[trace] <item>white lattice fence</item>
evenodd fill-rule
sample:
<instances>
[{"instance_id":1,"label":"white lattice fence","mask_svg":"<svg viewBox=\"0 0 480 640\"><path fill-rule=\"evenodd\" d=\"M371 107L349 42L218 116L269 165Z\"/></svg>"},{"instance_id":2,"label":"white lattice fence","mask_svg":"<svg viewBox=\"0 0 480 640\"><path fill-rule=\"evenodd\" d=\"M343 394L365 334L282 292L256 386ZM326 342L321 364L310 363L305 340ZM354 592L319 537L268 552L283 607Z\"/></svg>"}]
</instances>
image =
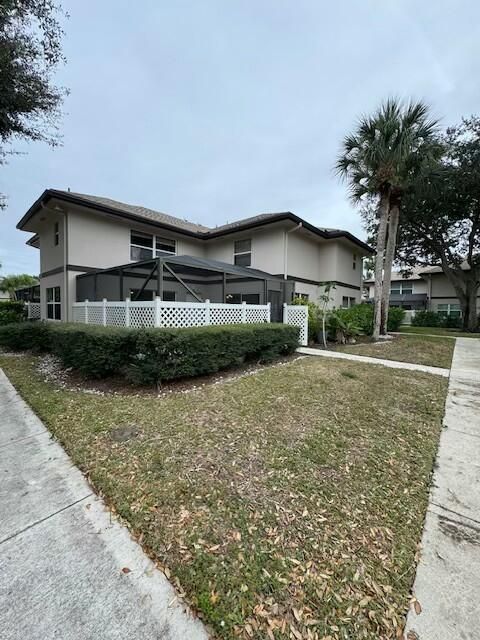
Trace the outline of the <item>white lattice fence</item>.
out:
<instances>
[{"instance_id":1,"label":"white lattice fence","mask_svg":"<svg viewBox=\"0 0 480 640\"><path fill-rule=\"evenodd\" d=\"M270 305L258 305L210 303L207 299L205 303L189 302L173 302L161 301L158 297L155 301L133 302L129 300L112 302L107 301L97 302L86 301L73 304L73 321L81 323L140 328L147 327L186 327L212 325L270 322Z\"/></svg>"},{"instance_id":2,"label":"white lattice fence","mask_svg":"<svg viewBox=\"0 0 480 640\"><path fill-rule=\"evenodd\" d=\"M308 345L308 307L301 305L287 305L285 302L283 309L283 323L289 324L300 327L300 344L304 346Z\"/></svg>"},{"instance_id":3,"label":"white lattice fence","mask_svg":"<svg viewBox=\"0 0 480 640\"><path fill-rule=\"evenodd\" d=\"M28 319L40 319L41 315L41 304L37 302L28 302L26 303L27 309L27 315Z\"/></svg>"}]
</instances>

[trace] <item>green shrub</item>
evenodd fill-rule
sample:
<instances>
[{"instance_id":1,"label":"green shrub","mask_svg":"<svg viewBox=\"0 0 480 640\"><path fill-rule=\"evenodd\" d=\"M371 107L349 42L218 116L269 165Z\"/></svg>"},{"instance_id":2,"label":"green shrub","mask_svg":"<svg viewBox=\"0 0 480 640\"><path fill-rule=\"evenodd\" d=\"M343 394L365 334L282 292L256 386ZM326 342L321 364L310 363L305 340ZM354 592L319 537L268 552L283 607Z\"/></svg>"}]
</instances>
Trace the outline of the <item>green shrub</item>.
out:
<instances>
[{"instance_id":1,"label":"green shrub","mask_svg":"<svg viewBox=\"0 0 480 640\"><path fill-rule=\"evenodd\" d=\"M363 334L372 335L373 329L374 305L363 303L351 307L347 309L337 309L335 312L343 322L349 323L353 326L357 327ZM402 308L394 307L390 307L388 315L387 330L392 331L398 330L405 316L405 312Z\"/></svg>"},{"instance_id":2,"label":"green shrub","mask_svg":"<svg viewBox=\"0 0 480 640\"><path fill-rule=\"evenodd\" d=\"M24 307L24 303L21 301L4 300L6 301L0 301L0 326L23 321L25 318Z\"/></svg>"},{"instance_id":3,"label":"green shrub","mask_svg":"<svg viewBox=\"0 0 480 640\"><path fill-rule=\"evenodd\" d=\"M447 328L461 329L463 325L462 318L457 316L449 315L445 315L447 316L442 316L440 322L440 326Z\"/></svg>"},{"instance_id":4,"label":"green shrub","mask_svg":"<svg viewBox=\"0 0 480 640\"><path fill-rule=\"evenodd\" d=\"M154 384L164 380L202 375L237 366L247 362L267 362L284 355L292 354L298 345L299 328L288 325L275 324L215 326L181 329L150 329L139 331L136 343L136 352L125 372L127 378L137 384Z\"/></svg>"},{"instance_id":5,"label":"green shrub","mask_svg":"<svg viewBox=\"0 0 480 640\"><path fill-rule=\"evenodd\" d=\"M405 310L400 307L390 307L388 314L387 327L388 331L398 331L405 317Z\"/></svg>"},{"instance_id":6,"label":"green shrub","mask_svg":"<svg viewBox=\"0 0 480 640\"><path fill-rule=\"evenodd\" d=\"M51 337L51 352L58 356L66 367L72 367L88 377L97 378L104 378L121 372L135 354L138 331L124 328L77 324L50 324Z\"/></svg>"},{"instance_id":7,"label":"green shrub","mask_svg":"<svg viewBox=\"0 0 480 640\"><path fill-rule=\"evenodd\" d=\"M51 347L50 342L50 325L45 322L40 321L36 322L28 322L16 323L0 326L0 346L16 351L29 350L37 352L42 352L49 351Z\"/></svg>"},{"instance_id":8,"label":"green shrub","mask_svg":"<svg viewBox=\"0 0 480 640\"><path fill-rule=\"evenodd\" d=\"M132 329L75 324L33 322L0 326L0 345L15 350L50 351L60 358L64 366L76 369L88 377L101 378L119 374L138 384L154 384L162 381L211 373L247 362L267 362L284 355L292 354L298 345L299 328L281 324L258 324L198 327L183 329Z\"/></svg>"},{"instance_id":9,"label":"green shrub","mask_svg":"<svg viewBox=\"0 0 480 640\"><path fill-rule=\"evenodd\" d=\"M429 327L439 327L441 324L441 317L438 313L431 311L416 311L411 320L411 324L414 326Z\"/></svg>"}]
</instances>

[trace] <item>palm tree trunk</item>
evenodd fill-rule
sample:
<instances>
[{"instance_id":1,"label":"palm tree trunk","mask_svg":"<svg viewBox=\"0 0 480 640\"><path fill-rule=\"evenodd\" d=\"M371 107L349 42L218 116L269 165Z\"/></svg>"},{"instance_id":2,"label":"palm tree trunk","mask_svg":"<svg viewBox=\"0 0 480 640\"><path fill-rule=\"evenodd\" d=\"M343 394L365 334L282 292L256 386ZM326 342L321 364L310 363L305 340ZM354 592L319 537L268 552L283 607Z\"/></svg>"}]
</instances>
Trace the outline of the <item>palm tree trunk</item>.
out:
<instances>
[{"instance_id":1,"label":"palm tree trunk","mask_svg":"<svg viewBox=\"0 0 480 640\"><path fill-rule=\"evenodd\" d=\"M385 250L387 227L389 208L389 193L382 193L380 199L378 212L379 222L377 237L375 272L374 310L374 316L373 337L374 341L379 339L381 324L381 313L383 273L383 267Z\"/></svg>"},{"instance_id":2,"label":"palm tree trunk","mask_svg":"<svg viewBox=\"0 0 480 640\"><path fill-rule=\"evenodd\" d=\"M381 308L381 324L380 333L387 336L388 316L390 297L392 267L395 253L396 242L400 211L399 210L399 205L396 203L391 206L388 227L388 236L384 266L384 271L383 286Z\"/></svg>"}]
</instances>

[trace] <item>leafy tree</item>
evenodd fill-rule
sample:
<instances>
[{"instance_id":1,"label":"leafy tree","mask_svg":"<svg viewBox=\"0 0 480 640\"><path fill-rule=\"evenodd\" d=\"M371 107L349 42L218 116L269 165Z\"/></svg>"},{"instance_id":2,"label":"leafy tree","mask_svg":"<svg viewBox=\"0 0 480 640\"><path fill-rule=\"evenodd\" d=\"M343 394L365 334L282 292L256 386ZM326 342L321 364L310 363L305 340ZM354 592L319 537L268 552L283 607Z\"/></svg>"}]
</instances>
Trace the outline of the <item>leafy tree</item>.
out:
<instances>
[{"instance_id":1,"label":"leafy tree","mask_svg":"<svg viewBox=\"0 0 480 640\"><path fill-rule=\"evenodd\" d=\"M12 300L16 299L15 298L15 291L20 288L29 286L33 286L39 283L38 278L27 274L20 274L16 275L8 275L0 278L0 290L8 292Z\"/></svg>"},{"instance_id":2,"label":"leafy tree","mask_svg":"<svg viewBox=\"0 0 480 640\"><path fill-rule=\"evenodd\" d=\"M5 147L15 139L42 141L54 146L59 143L57 124L61 103L67 91L63 88L55 86L52 77L54 69L64 60L61 50L61 41L63 34L59 20L63 10L52 0L0 0L0 164L4 163L7 155L12 152Z\"/></svg>"},{"instance_id":3,"label":"leafy tree","mask_svg":"<svg viewBox=\"0 0 480 640\"><path fill-rule=\"evenodd\" d=\"M433 173L406 196L403 203L397 254L398 261L408 268L417 265L440 265L446 277L454 288L462 309L464 330L474 331L478 329L477 302L480 286L480 116L463 119L460 125L448 129L439 141L443 148L440 172ZM373 223L371 211L369 218Z\"/></svg>"},{"instance_id":4,"label":"leafy tree","mask_svg":"<svg viewBox=\"0 0 480 640\"><path fill-rule=\"evenodd\" d=\"M407 188L417 179L428 149L430 153L434 147L429 143L437 128L437 122L429 118L429 108L422 102L405 104L390 98L371 116L362 116L354 133L345 137L336 166L337 172L348 181L351 198L357 205L369 198L376 201L377 239L375 267L375 284L374 339L378 339L382 329L386 333L391 273L401 200ZM389 232L390 241L387 247L387 228ZM384 310L382 319L382 306Z\"/></svg>"}]
</instances>

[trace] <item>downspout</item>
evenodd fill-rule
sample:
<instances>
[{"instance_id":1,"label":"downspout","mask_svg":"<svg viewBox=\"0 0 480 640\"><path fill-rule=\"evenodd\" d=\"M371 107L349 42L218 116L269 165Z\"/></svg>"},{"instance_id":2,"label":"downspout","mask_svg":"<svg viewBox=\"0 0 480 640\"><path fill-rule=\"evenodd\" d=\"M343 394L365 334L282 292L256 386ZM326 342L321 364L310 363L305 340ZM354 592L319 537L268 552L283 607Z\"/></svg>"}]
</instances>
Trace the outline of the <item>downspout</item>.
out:
<instances>
[{"instance_id":1,"label":"downspout","mask_svg":"<svg viewBox=\"0 0 480 640\"><path fill-rule=\"evenodd\" d=\"M64 220L64 231L63 235L64 245L64 292L65 316L65 320L69 322L71 313L70 309L69 298L69 292L68 273L67 269L68 261L68 212L63 212Z\"/></svg>"}]
</instances>

